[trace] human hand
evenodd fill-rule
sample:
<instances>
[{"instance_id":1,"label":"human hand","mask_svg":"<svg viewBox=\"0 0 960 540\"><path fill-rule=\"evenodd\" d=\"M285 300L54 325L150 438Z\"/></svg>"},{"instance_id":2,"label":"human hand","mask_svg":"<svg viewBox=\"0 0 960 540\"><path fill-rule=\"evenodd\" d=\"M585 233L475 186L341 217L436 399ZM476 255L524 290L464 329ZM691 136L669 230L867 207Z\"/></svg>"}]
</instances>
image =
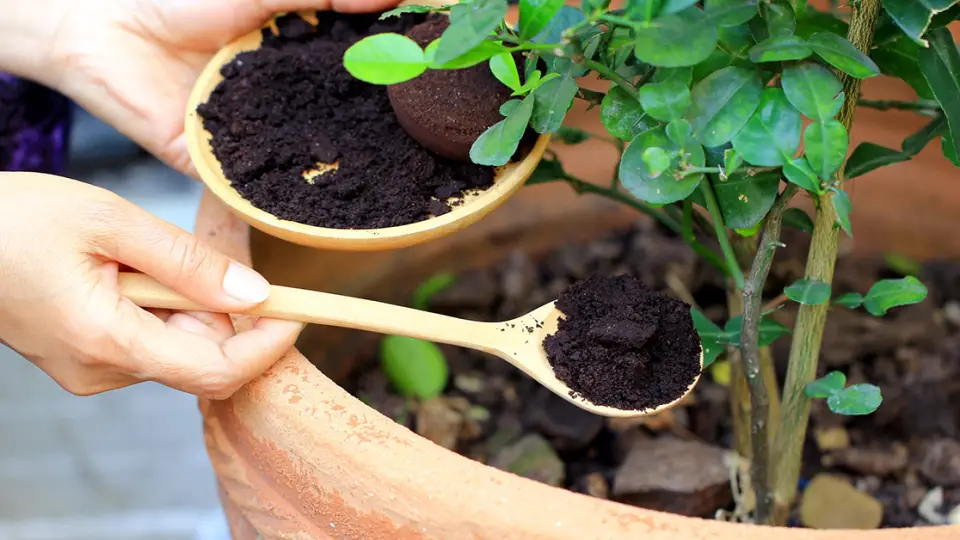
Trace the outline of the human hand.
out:
<instances>
[{"instance_id":1,"label":"human hand","mask_svg":"<svg viewBox=\"0 0 960 540\"><path fill-rule=\"evenodd\" d=\"M398 0L103 0L91 3L61 0L63 15L51 53L55 70L60 73L55 84L59 90L118 129L171 166L185 173L193 174L184 138L184 116L189 93L206 63L225 44L260 27L275 13L302 10L334 10L342 12L368 12L395 6Z\"/></svg>"},{"instance_id":2,"label":"human hand","mask_svg":"<svg viewBox=\"0 0 960 540\"><path fill-rule=\"evenodd\" d=\"M121 264L141 271L196 302L224 313L244 311L267 299L270 286L261 276L200 242L191 235L103 189L55 176L24 173L0 173L0 300L0 343L5 343L28 358L70 392L84 396L145 381L154 381L209 399L224 399L268 368L292 347L302 323L259 318L252 330L236 334L227 314L146 311L120 295L117 275Z\"/></svg>"}]
</instances>

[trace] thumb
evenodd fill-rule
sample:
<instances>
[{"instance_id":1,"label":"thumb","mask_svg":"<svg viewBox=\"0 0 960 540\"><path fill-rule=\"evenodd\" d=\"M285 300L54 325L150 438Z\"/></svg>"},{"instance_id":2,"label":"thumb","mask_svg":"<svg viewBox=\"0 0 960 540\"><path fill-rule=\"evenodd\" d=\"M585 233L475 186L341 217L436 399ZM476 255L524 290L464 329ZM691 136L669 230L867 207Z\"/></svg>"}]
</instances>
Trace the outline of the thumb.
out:
<instances>
[{"instance_id":1,"label":"thumb","mask_svg":"<svg viewBox=\"0 0 960 540\"><path fill-rule=\"evenodd\" d=\"M212 309L227 312L248 309L266 300L270 292L270 286L266 279L252 269L231 259L182 229L158 218L118 197L115 210L108 219L101 220L97 226L100 232L94 242L99 255L141 271L193 301Z\"/></svg>"}]
</instances>

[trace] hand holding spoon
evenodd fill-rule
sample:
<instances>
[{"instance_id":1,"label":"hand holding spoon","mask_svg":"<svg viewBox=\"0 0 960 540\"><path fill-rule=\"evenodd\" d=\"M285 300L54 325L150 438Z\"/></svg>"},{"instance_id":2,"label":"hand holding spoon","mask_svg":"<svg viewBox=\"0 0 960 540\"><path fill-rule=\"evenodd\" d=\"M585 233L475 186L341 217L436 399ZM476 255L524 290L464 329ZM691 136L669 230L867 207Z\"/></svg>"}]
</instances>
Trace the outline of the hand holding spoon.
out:
<instances>
[{"instance_id":1,"label":"hand holding spoon","mask_svg":"<svg viewBox=\"0 0 960 540\"><path fill-rule=\"evenodd\" d=\"M693 381L683 396L653 409L639 411L596 405L580 397L573 397L569 387L555 376L542 345L545 337L556 332L561 314L552 302L513 320L495 323L470 321L433 313L364 299L280 286L272 286L269 299L246 313L259 316L370 331L383 334L404 336L479 350L504 359L553 392L581 408L596 414L609 417L635 417L653 414L673 406L689 393L697 381ZM202 311L210 310L183 297L146 275L133 273L121 273L119 279L121 294L141 307L164 309Z\"/></svg>"}]
</instances>

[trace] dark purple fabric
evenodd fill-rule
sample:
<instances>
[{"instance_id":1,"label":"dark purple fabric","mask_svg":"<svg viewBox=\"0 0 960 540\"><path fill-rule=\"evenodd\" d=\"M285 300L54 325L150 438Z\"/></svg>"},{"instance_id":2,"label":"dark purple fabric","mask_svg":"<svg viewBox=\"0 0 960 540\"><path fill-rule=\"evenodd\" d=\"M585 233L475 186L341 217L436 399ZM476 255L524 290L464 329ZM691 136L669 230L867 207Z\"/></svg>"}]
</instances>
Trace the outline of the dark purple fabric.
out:
<instances>
[{"instance_id":1,"label":"dark purple fabric","mask_svg":"<svg viewBox=\"0 0 960 540\"><path fill-rule=\"evenodd\" d=\"M22 171L55 174L62 174L65 168L72 117L72 105L69 99L56 92L35 83L0 72L0 171Z\"/></svg>"}]
</instances>

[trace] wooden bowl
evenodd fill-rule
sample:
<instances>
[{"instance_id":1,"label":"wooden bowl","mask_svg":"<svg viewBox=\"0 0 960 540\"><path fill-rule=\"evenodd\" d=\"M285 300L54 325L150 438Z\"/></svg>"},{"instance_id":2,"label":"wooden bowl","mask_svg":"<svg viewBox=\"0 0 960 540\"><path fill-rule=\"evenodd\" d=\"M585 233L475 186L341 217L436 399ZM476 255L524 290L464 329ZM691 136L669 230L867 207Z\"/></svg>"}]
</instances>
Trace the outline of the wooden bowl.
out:
<instances>
[{"instance_id":1,"label":"wooden bowl","mask_svg":"<svg viewBox=\"0 0 960 540\"><path fill-rule=\"evenodd\" d=\"M415 223L393 227L373 229L338 229L312 226L281 219L256 207L244 198L231 186L212 150L210 133L204 128L202 119L197 111L198 106L207 101L212 92L222 80L221 69L240 53L259 48L262 41L261 30L256 30L225 46L209 62L197 80L188 100L185 121L185 131L190 157L202 180L210 191L242 219L256 229L289 242L313 248L360 251L397 249L432 240L457 231L474 223L498 207L520 188L531 175L542 157L550 138L549 134L540 136L528 154L520 161L497 168L493 186L480 192L464 195L460 204L452 208L450 212ZM302 17L315 23L315 16L303 12ZM272 20L269 26L276 28Z\"/></svg>"}]
</instances>

